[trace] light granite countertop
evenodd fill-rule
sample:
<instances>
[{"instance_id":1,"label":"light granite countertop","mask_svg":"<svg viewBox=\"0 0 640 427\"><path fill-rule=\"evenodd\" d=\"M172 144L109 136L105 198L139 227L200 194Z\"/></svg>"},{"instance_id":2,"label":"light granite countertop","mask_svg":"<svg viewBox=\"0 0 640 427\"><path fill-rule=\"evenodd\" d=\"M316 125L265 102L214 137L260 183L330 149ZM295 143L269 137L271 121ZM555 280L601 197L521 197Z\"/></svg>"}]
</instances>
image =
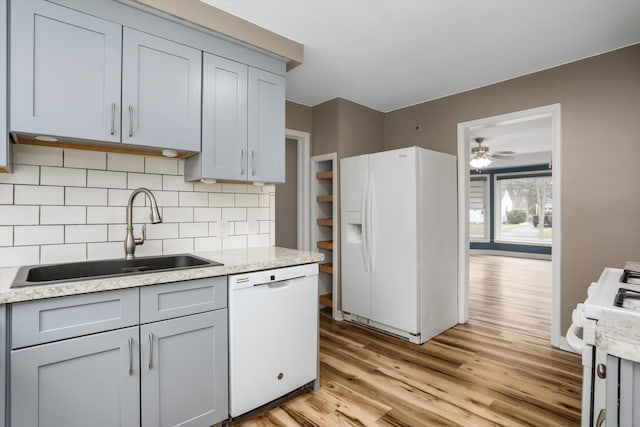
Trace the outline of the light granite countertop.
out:
<instances>
[{"instance_id":1,"label":"light granite countertop","mask_svg":"<svg viewBox=\"0 0 640 427\"><path fill-rule=\"evenodd\" d=\"M596 346L607 353L614 356L636 362L640 362L640 316L627 314L622 312L604 311L601 316L596 325Z\"/></svg>"},{"instance_id":2,"label":"light granite countertop","mask_svg":"<svg viewBox=\"0 0 640 427\"><path fill-rule=\"evenodd\" d=\"M223 263L224 266L200 267L181 270L139 274L109 278L102 278L24 287L14 289L10 288L19 267L10 267L0 268L0 304L103 291L143 286L217 276L248 272L324 261L324 255L320 253L302 251L277 247L254 248L199 252L195 252L191 254L207 259Z\"/></svg>"}]
</instances>

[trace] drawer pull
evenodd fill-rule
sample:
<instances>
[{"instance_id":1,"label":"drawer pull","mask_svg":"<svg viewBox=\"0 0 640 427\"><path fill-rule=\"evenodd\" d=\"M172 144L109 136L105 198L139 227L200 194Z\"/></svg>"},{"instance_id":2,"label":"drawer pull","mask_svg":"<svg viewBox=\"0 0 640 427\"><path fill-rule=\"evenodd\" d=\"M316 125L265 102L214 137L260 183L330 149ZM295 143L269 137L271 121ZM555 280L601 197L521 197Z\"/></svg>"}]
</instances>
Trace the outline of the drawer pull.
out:
<instances>
[{"instance_id":1,"label":"drawer pull","mask_svg":"<svg viewBox=\"0 0 640 427\"><path fill-rule=\"evenodd\" d=\"M133 338L131 337L130 336L128 340L129 352L129 375L133 375Z\"/></svg>"},{"instance_id":2,"label":"drawer pull","mask_svg":"<svg viewBox=\"0 0 640 427\"><path fill-rule=\"evenodd\" d=\"M150 332L148 336L149 340L149 357L148 368L151 370L153 366L152 364L153 356L153 334L151 333Z\"/></svg>"}]
</instances>

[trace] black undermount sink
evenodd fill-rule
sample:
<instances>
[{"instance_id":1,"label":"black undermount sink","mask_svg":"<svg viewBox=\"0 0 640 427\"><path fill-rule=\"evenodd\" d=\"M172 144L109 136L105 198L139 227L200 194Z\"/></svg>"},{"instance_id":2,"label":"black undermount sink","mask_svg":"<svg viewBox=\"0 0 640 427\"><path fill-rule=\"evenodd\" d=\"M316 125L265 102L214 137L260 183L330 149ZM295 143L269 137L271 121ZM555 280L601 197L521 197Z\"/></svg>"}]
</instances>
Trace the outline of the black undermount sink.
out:
<instances>
[{"instance_id":1,"label":"black undermount sink","mask_svg":"<svg viewBox=\"0 0 640 427\"><path fill-rule=\"evenodd\" d=\"M131 259L114 259L68 263L37 266L24 266L19 269L10 288L48 284L78 280L132 275L152 272L180 270L197 267L220 266L224 264L191 255L181 254L179 255L172 255L149 257L143 257Z\"/></svg>"}]
</instances>

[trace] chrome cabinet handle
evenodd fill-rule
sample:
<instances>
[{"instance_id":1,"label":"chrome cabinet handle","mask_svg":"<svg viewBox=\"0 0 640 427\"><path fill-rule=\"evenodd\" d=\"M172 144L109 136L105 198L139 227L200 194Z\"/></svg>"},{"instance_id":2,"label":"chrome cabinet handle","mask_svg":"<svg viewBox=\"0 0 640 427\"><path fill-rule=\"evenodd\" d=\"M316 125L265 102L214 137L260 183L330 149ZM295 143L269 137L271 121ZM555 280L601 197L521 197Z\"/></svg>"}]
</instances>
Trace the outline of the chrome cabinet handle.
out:
<instances>
[{"instance_id":1,"label":"chrome cabinet handle","mask_svg":"<svg viewBox=\"0 0 640 427\"><path fill-rule=\"evenodd\" d=\"M129 352L129 375L133 375L133 338L131 337L130 336L128 340Z\"/></svg>"},{"instance_id":2,"label":"chrome cabinet handle","mask_svg":"<svg viewBox=\"0 0 640 427\"><path fill-rule=\"evenodd\" d=\"M601 427L606 420L606 411L603 409L599 412L596 423L596 427Z\"/></svg>"},{"instance_id":3,"label":"chrome cabinet handle","mask_svg":"<svg viewBox=\"0 0 640 427\"><path fill-rule=\"evenodd\" d=\"M245 175L245 149L242 149L241 152L241 175Z\"/></svg>"},{"instance_id":4,"label":"chrome cabinet handle","mask_svg":"<svg viewBox=\"0 0 640 427\"><path fill-rule=\"evenodd\" d=\"M133 106L131 105L129 105L129 137L132 137L133 135Z\"/></svg>"},{"instance_id":5,"label":"chrome cabinet handle","mask_svg":"<svg viewBox=\"0 0 640 427\"><path fill-rule=\"evenodd\" d=\"M153 365L152 366L153 354L153 334L151 333L150 332L148 336L149 340L149 357L148 368L151 369L152 369Z\"/></svg>"},{"instance_id":6,"label":"chrome cabinet handle","mask_svg":"<svg viewBox=\"0 0 640 427\"><path fill-rule=\"evenodd\" d=\"M255 150L252 150L251 155L252 161L251 159L252 165L252 176L254 176L256 175L256 171Z\"/></svg>"},{"instance_id":7,"label":"chrome cabinet handle","mask_svg":"<svg viewBox=\"0 0 640 427\"><path fill-rule=\"evenodd\" d=\"M116 104L114 103L112 103L111 108L111 125L110 134L113 135L114 135L115 131L115 120Z\"/></svg>"}]
</instances>

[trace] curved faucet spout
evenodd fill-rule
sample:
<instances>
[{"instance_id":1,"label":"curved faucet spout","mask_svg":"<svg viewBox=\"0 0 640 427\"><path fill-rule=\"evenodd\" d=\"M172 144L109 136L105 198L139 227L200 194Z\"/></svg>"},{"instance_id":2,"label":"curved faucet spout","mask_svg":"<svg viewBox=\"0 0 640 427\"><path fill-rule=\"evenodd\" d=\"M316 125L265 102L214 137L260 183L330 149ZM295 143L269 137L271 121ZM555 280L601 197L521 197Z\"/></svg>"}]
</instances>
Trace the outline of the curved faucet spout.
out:
<instances>
[{"instance_id":1,"label":"curved faucet spout","mask_svg":"<svg viewBox=\"0 0 640 427\"><path fill-rule=\"evenodd\" d=\"M133 206L133 201L139 193L144 193L150 201L151 207L150 220L152 224L161 223L162 221L154 195L152 194L150 190L141 187L134 190L129 197L127 208L127 224L126 235L124 243L125 249L125 259L133 259L135 256L135 246L143 244L146 237L146 225L143 226L142 231L142 238L135 238L133 232L133 212L132 214Z\"/></svg>"}]
</instances>

